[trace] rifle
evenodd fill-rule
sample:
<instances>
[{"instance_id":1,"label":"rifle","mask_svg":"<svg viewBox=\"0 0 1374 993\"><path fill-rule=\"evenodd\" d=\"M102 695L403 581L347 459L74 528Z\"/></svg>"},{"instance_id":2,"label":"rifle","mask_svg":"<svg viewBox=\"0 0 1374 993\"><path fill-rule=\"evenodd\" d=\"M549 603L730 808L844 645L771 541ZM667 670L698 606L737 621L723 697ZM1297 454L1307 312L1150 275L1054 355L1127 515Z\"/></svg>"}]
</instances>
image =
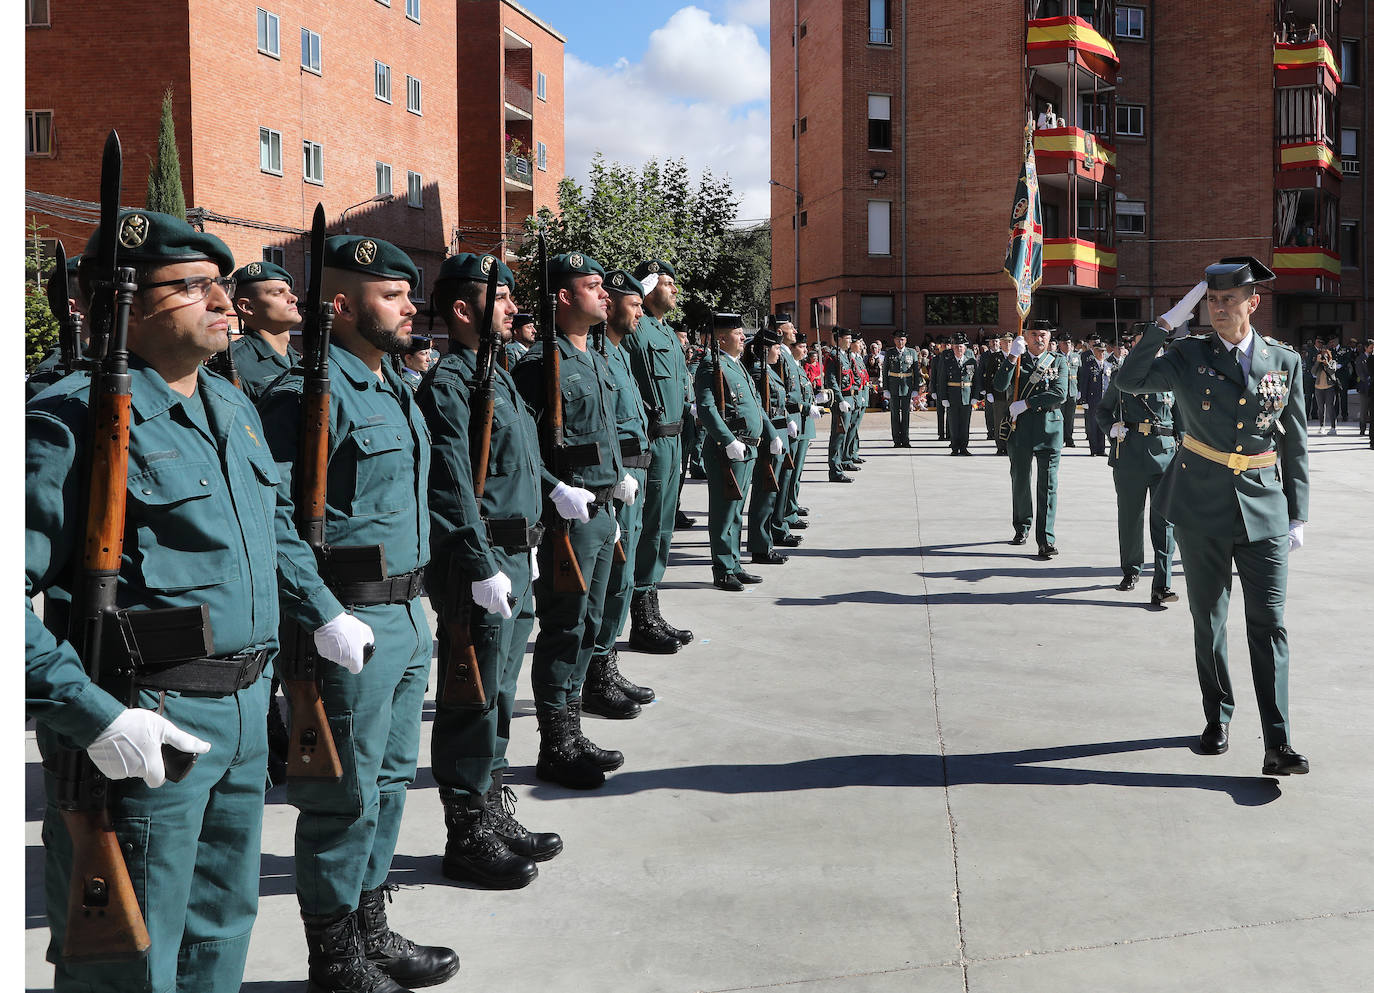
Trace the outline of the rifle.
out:
<instances>
[{"instance_id":1,"label":"rifle","mask_svg":"<svg viewBox=\"0 0 1374 993\"><path fill-rule=\"evenodd\" d=\"M216 354L206 361L206 366L231 382L235 388L242 389L240 379L232 349L234 343L231 335L230 340L224 351Z\"/></svg>"},{"instance_id":2,"label":"rifle","mask_svg":"<svg viewBox=\"0 0 1374 993\"><path fill-rule=\"evenodd\" d=\"M56 266L47 284L47 296L51 311L58 324L59 348L59 371L64 375L74 370L80 359L81 315L71 312L68 291L67 261L63 243L59 240L56 247Z\"/></svg>"},{"instance_id":3,"label":"rifle","mask_svg":"<svg viewBox=\"0 0 1374 993\"><path fill-rule=\"evenodd\" d=\"M608 356L606 344L607 336L607 325L605 321L594 324L590 330L594 349L598 351L604 359ZM615 564L623 564L627 562L627 556L621 540L617 538L613 552Z\"/></svg>"},{"instance_id":4,"label":"rifle","mask_svg":"<svg viewBox=\"0 0 1374 993\"><path fill-rule=\"evenodd\" d=\"M791 381L791 369L788 359L791 357L786 354L788 347L784 342L782 352L780 352L778 367L784 384L785 394L784 401L786 401L786 393L790 392L792 386ZM783 465L786 470L794 470L796 467L789 438L784 451L784 460Z\"/></svg>"},{"instance_id":5,"label":"rifle","mask_svg":"<svg viewBox=\"0 0 1374 993\"><path fill-rule=\"evenodd\" d=\"M707 332L710 336L712 360L714 364L714 393L722 420L726 420L726 391L718 337L712 329ZM743 501L743 493L732 470L730 457L725 454L722 446L724 462L722 467L727 497L732 501Z\"/></svg>"},{"instance_id":6,"label":"rifle","mask_svg":"<svg viewBox=\"0 0 1374 993\"><path fill-rule=\"evenodd\" d=\"M302 336L304 374L298 466L295 478L297 530L314 551L318 565L323 563L326 486L330 414L329 343L333 311L332 303L321 303L326 214L318 203L313 218L311 237L311 261ZM290 720L287 780L338 782L342 777L342 769L319 691L318 668L320 663L311 634L297 624L287 626L278 663L288 701Z\"/></svg>"},{"instance_id":7,"label":"rifle","mask_svg":"<svg viewBox=\"0 0 1374 993\"><path fill-rule=\"evenodd\" d=\"M538 233L537 262L540 281L539 320L546 394L546 405L542 427L542 443L545 461L556 473L560 463L563 444L563 413L560 380L560 354L558 350L555 325L557 299L550 286L546 240L543 230ZM550 530L555 592L586 594L587 586L571 544L568 522L556 515Z\"/></svg>"},{"instance_id":8,"label":"rifle","mask_svg":"<svg viewBox=\"0 0 1374 993\"><path fill-rule=\"evenodd\" d=\"M480 328L475 370L471 387L472 393L469 441L473 488L479 515L488 471L494 410L494 373L497 353L502 351L498 334L493 326L495 300L499 284L500 266L493 260L486 283L486 297ZM440 621L444 625L446 656L441 662L444 674L443 706L459 706L467 704L485 705L486 697L471 632L473 603L470 592L456 581L458 569L449 569L449 609L441 613Z\"/></svg>"},{"instance_id":9,"label":"rifle","mask_svg":"<svg viewBox=\"0 0 1374 993\"><path fill-rule=\"evenodd\" d=\"M767 354L768 347L763 345L755 338L755 352L761 383L761 396L763 411L763 418L766 423L771 424L771 385L768 373ZM766 458L760 457L759 461L763 468L760 482L764 492L775 493L780 489L778 480L772 464L770 455Z\"/></svg>"}]
</instances>

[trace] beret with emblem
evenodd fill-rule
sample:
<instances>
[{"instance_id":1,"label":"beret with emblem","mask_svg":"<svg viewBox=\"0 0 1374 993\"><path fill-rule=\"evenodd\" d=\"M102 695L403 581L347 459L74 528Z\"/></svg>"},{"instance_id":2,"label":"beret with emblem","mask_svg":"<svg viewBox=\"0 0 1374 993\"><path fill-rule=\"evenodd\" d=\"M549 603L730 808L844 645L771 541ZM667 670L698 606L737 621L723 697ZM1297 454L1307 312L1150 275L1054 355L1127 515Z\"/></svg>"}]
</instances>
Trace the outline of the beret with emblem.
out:
<instances>
[{"instance_id":1,"label":"beret with emblem","mask_svg":"<svg viewBox=\"0 0 1374 993\"><path fill-rule=\"evenodd\" d=\"M392 244L383 240L357 235L337 235L326 239L323 261L325 267L357 272L384 279L400 279L408 281L413 289L418 287L420 277L418 270L407 254Z\"/></svg>"},{"instance_id":2,"label":"beret with emblem","mask_svg":"<svg viewBox=\"0 0 1374 993\"><path fill-rule=\"evenodd\" d=\"M1254 257L1227 257L1205 268L1206 283L1210 289L1222 290L1276 279L1275 273Z\"/></svg>"},{"instance_id":3,"label":"beret with emblem","mask_svg":"<svg viewBox=\"0 0 1374 993\"><path fill-rule=\"evenodd\" d=\"M527 325L537 323L534 315L527 313L516 313L513 318L513 327L517 328Z\"/></svg>"},{"instance_id":4,"label":"beret with emblem","mask_svg":"<svg viewBox=\"0 0 1374 993\"><path fill-rule=\"evenodd\" d=\"M238 287L251 283L275 280L285 281L289 287L294 287L294 282L292 276L286 269L273 263L265 261L254 261L239 268L234 274L234 278Z\"/></svg>"},{"instance_id":5,"label":"beret with emblem","mask_svg":"<svg viewBox=\"0 0 1374 993\"><path fill-rule=\"evenodd\" d=\"M624 295L638 295L643 297L645 293L643 286L635 277L625 270L621 269L612 269L606 275L603 285L607 290Z\"/></svg>"},{"instance_id":6,"label":"beret with emblem","mask_svg":"<svg viewBox=\"0 0 1374 993\"><path fill-rule=\"evenodd\" d=\"M743 327L743 322L741 317L738 313L728 312L718 312L713 314L713 328L717 331L729 331Z\"/></svg>"},{"instance_id":7,"label":"beret with emblem","mask_svg":"<svg viewBox=\"0 0 1374 993\"><path fill-rule=\"evenodd\" d=\"M464 280L484 282L488 279L492 266L499 267L498 285L514 286L514 276L508 266L492 255L465 252L449 256L442 263L436 279L436 285L447 280Z\"/></svg>"},{"instance_id":8,"label":"beret with emblem","mask_svg":"<svg viewBox=\"0 0 1374 993\"><path fill-rule=\"evenodd\" d=\"M656 259L650 259L639 264L634 271L634 276L641 280L650 275L666 275L676 280L676 274L672 265L664 260Z\"/></svg>"},{"instance_id":9,"label":"beret with emblem","mask_svg":"<svg viewBox=\"0 0 1374 993\"><path fill-rule=\"evenodd\" d=\"M583 253L577 252L570 252L556 255L549 260L549 278L556 281L571 277L589 275L598 275L605 276L605 270L597 260Z\"/></svg>"},{"instance_id":10,"label":"beret with emblem","mask_svg":"<svg viewBox=\"0 0 1374 993\"><path fill-rule=\"evenodd\" d=\"M222 275L228 275L234 268L232 253L224 242L214 235L199 231L180 218L150 210L120 210L117 223L117 261L119 265L156 266L198 261L214 261ZM83 270L95 265L101 232L98 226L82 253Z\"/></svg>"}]
</instances>

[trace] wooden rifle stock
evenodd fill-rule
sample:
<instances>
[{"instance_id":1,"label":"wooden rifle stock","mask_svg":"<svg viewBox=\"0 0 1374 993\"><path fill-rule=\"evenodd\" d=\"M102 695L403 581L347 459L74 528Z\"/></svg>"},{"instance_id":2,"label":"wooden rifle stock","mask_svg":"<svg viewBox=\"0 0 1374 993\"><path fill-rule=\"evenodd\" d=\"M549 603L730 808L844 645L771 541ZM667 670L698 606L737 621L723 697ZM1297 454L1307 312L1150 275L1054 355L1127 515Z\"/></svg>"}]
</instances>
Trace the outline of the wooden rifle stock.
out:
<instances>
[{"instance_id":1,"label":"wooden rifle stock","mask_svg":"<svg viewBox=\"0 0 1374 993\"><path fill-rule=\"evenodd\" d=\"M720 416L725 421L727 412L725 383L718 338L712 329L707 332L711 337L711 352L714 365L714 391ZM743 493L733 473L730 458L722 445L723 471L726 494L731 501L743 501Z\"/></svg>"},{"instance_id":2,"label":"wooden rifle stock","mask_svg":"<svg viewBox=\"0 0 1374 993\"><path fill-rule=\"evenodd\" d=\"M603 321L593 326L590 331L596 349L605 359L607 355L606 341L607 337L607 323ZM613 554L615 564L623 564L627 562L627 556L622 541L618 538L616 539Z\"/></svg>"},{"instance_id":3,"label":"wooden rifle stock","mask_svg":"<svg viewBox=\"0 0 1374 993\"><path fill-rule=\"evenodd\" d=\"M756 348L756 353L762 386L761 392L763 411L763 419L766 425L771 425L771 382L768 374L767 348ZM775 493L779 491L780 485L773 465L771 451L766 455L760 450L759 461L763 466L761 484L765 493Z\"/></svg>"}]
</instances>

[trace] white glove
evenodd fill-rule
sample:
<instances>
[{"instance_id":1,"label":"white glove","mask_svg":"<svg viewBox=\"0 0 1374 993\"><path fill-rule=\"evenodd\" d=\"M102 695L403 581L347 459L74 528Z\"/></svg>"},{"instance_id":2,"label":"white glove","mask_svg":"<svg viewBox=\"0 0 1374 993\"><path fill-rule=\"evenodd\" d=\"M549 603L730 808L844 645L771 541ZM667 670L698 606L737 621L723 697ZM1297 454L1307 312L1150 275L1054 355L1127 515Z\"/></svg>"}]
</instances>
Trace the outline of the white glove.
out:
<instances>
[{"instance_id":1,"label":"white glove","mask_svg":"<svg viewBox=\"0 0 1374 993\"><path fill-rule=\"evenodd\" d=\"M727 457L733 461L741 461L745 460L747 452L746 446L741 442L737 440L733 440L726 445L724 450Z\"/></svg>"},{"instance_id":2,"label":"white glove","mask_svg":"<svg viewBox=\"0 0 1374 993\"><path fill-rule=\"evenodd\" d=\"M799 423L789 420L788 427L788 437L795 440L799 435L800 431Z\"/></svg>"},{"instance_id":3,"label":"white glove","mask_svg":"<svg viewBox=\"0 0 1374 993\"><path fill-rule=\"evenodd\" d=\"M1009 414L1014 422L1018 417L1028 409L1028 404L1023 400L1016 400L1010 404L1008 410Z\"/></svg>"},{"instance_id":4,"label":"white glove","mask_svg":"<svg viewBox=\"0 0 1374 993\"><path fill-rule=\"evenodd\" d=\"M531 582L537 580L540 575L537 559L537 548L531 548L529 552L530 558Z\"/></svg>"},{"instance_id":5,"label":"white glove","mask_svg":"<svg viewBox=\"0 0 1374 993\"><path fill-rule=\"evenodd\" d=\"M1207 285L1205 280L1195 285L1176 305L1161 316L1157 323L1164 328L1171 331L1188 320L1199 302L1205 295L1207 291Z\"/></svg>"},{"instance_id":6,"label":"white glove","mask_svg":"<svg viewBox=\"0 0 1374 993\"><path fill-rule=\"evenodd\" d=\"M639 488L637 480L631 475L627 473L615 487L613 491L613 497L620 500L627 505L632 506L635 502Z\"/></svg>"},{"instance_id":7,"label":"white glove","mask_svg":"<svg viewBox=\"0 0 1374 993\"><path fill-rule=\"evenodd\" d=\"M883 395L884 399L890 401L891 399L891 392L888 390L884 390Z\"/></svg>"},{"instance_id":8,"label":"white glove","mask_svg":"<svg viewBox=\"0 0 1374 993\"><path fill-rule=\"evenodd\" d=\"M1304 543L1304 522L1300 521L1289 521L1289 539L1290 543L1289 547L1290 553L1302 547Z\"/></svg>"},{"instance_id":9,"label":"white glove","mask_svg":"<svg viewBox=\"0 0 1374 993\"><path fill-rule=\"evenodd\" d=\"M986 402L994 402L994 397L993 393L989 392L985 394Z\"/></svg>"},{"instance_id":10,"label":"white glove","mask_svg":"<svg viewBox=\"0 0 1374 993\"><path fill-rule=\"evenodd\" d=\"M368 646L376 643L372 629L364 622L345 611L314 631L313 638L317 652L324 658L336 663L355 675L362 671L366 659Z\"/></svg>"},{"instance_id":11,"label":"white glove","mask_svg":"<svg viewBox=\"0 0 1374 993\"><path fill-rule=\"evenodd\" d=\"M843 413L848 413L851 409L851 404L846 400L842 400L840 403L840 408Z\"/></svg>"},{"instance_id":12,"label":"white glove","mask_svg":"<svg viewBox=\"0 0 1374 993\"><path fill-rule=\"evenodd\" d=\"M1018 335L1012 342L1009 349L1009 354L1014 357L1018 357L1026 351L1026 347L1025 340L1023 336Z\"/></svg>"},{"instance_id":13,"label":"white glove","mask_svg":"<svg viewBox=\"0 0 1374 993\"><path fill-rule=\"evenodd\" d=\"M512 591L512 585L508 576L499 570L493 576L486 579L472 582L470 586L474 602L488 612L499 614L504 619L510 619L512 615L509 597Z\"/></svg>"},{"instance_id":14,"label":"white glove","mask_svg":"<svg viewBox=\"0 0 1374 993\"><path fill-rule=\"evenodd\" d=\"M697 418L697 404L694 402L690 404L690 412L691 416L695 419Z\"/></svg>"},{"instance_id":15,"label":"white glove","mask_svg":"<svg viewBox=\"0 0 1374 993\"><path fill-rule=\"evenodd\" d=\"M1108 433L1108 437L1112 439L1124 439L1128 433L1124 422L1115 422Z\"/></svg>"},{"instance_id":16,"label":"white glove","mask_svg":"<svg viewBox=\"0 0 1374 993\"><path fill-rule=\"evenodd\" d=\"M948 408L950 405L950 401L946 400L942 400L941 403L943 407Z\"/></svg>"},{"instance_id":17,"label":"white glove","mask_svg":"<svg viewBox=\"0 0 1374 993\"><path fill-rule=\"evenodd\" d=\"M166 778L161 746L164 742L182 751L203 755L210 750L211 744L183 731L166 718L150 710L131 708L123 711L102 731L87 749L88 755L102 774L112 780L141 777L149 787L155 788L164 784Z\"/></svg>"},{"instance_id":18,"label":"white glove","mask_svg":"<svg viewBox=\"0 0 1374 993\"><path fill-rule=\"evenodd\" d=\"M565 520L577 520L583 524L590 521L589 506L595 501L595 494L581 487L570 486L560 481L551 492L551 499L559 515Z\"/></svg>"},{"instance_id":19,"label":"white glove","mask_svg":"<svg viewBox=\"0 0 1374 993\"><path fill-rule=\"evenodd\" d=\"M615 530L612 544L620 541L622 534L621 529L617 521L615 526Z\"/></svg>"},{"instance_id":20,"label":"white glove","mask_svg":"<svg viewBox=\"0 0 1374 993\"><path fill-rule=\"evenodd\" d=\"M771 440L769 448L770 454L775 456L781 454L785 446L783 439L779 436L774 436Z\"/></svg>"},{"instance_id":21,"label":"white glove","mask_svg":"<svg viewBox=\"0 0 1374 993\"><path fill-rule=\"evenodd\" d=\"M813 404L810 408L810 415L812 419L818 421L822 415L822 411L819 406Z\"/></svg>"}]
</instances>

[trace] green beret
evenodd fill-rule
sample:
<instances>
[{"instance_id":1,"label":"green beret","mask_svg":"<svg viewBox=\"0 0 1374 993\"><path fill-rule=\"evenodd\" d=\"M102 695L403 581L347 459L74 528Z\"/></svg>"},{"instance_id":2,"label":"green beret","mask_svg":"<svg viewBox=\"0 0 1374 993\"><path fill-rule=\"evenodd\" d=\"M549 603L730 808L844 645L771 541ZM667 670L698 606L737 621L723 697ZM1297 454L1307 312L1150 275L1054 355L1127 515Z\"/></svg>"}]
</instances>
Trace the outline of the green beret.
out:
<instances>
[{"instance_id":1,"label":"green beret","mask_svg":"<svg viewBox=\"0 0 1374 993\"><path fill-rule=\"evenodd\" d=\"M496 266L499 272L498 285L514 286L514 275L507 265L492 255L463 252L446 258L440 268L435 285L446 280L464 280L484 282L488 279L492 266Z\"/></svg>"},{"instance_id":2,"label":"green beret","mask_svg":"<svg viewBox=\"0 0 1374 993\"><path fill-rule=\"evenodd\" d=\"M568 277L588 275L598 275L605 276L605 270L598 261L580 252L560 253L549 260L549 272L551 280L560 281Z\"/></svg>"},{"instance_id":3,"label":"green beret","mask_svg":"<svg viewBox=\"0 0 1374 993\"><path fill-rule=\"evenodd\" d=\"M76 274L83 255L79 254L67 259L66 270L67 274L72 275Z\"/></svg>"},{"instance_id":4,"label":"green beret","mask_svg":"<svg viewBox=\"0 0 1374 993\"><path fill-rule=\"evenodd\" d=\"M536 323L535 315L527 313L516 313L513 318L513 327L518 328L527 325Z\"/></svg>"},{"instance_id":5,"label":"green beret","mask_svg":"<svg viewBox=\"0 0 1374 993\"><path fill-rule=\"evenodd\" d=\"M364 236L346 235L337 235L326 239L323 262L324 267L353 271L384 279L402 279L408 281L413 289L419 289L419 272L411 260L405 253L389 242Z\"/></svg>"},{"instance_id":6,"label":"green beret","mask_svg":"<svg viewBox=\"0 0 1374 993\"><path fill-rule=\"evenodd\" d=\"M180 218L150 210L120 210L117 224L117 264L150 267L197 261L212 261L218 266L221 275L228 275L234 268L233 256L226 244L214 235L199 231ZM90 266L96 265L101 232L98 225L82 253L83 262Z\"/></svg>"},{"instance_id":7,"label":"green beret","mask_svg":"<svg viewBox=\"0 0 1374 993\"><path fill-rule=\"evenodd\" d=\"M622 269L615 269L608 272L603 285L610 291L625 295L638 295L643 297L645 293L643 286L637 279L628 272Z\"/></svg>"},{"instance_id":8,"label":"green beret","mask_svg":"<svg viewBox=\"0 0 1374 993\"><path fill-rule=\"evenodd\" d=\"M277 280L286 282L289 288L294 288L294 282L290 273L284 268L273 263L265 261L254 261L238 269L233 275L238 288L250 283Z\"/></svg>"},{"instance_id":9,"label":"green beret","mask_svg":"<svg viewBox=\"0 0 1374 993\"><path fill-rule=\"evenodd\" d=\"M664 260L656 259L651 259L639 264L634 271L635 278L642 280L647 276L661 274L666 275L676 280L676 274L672 265Z\"/></svg>"}]
</instances>

